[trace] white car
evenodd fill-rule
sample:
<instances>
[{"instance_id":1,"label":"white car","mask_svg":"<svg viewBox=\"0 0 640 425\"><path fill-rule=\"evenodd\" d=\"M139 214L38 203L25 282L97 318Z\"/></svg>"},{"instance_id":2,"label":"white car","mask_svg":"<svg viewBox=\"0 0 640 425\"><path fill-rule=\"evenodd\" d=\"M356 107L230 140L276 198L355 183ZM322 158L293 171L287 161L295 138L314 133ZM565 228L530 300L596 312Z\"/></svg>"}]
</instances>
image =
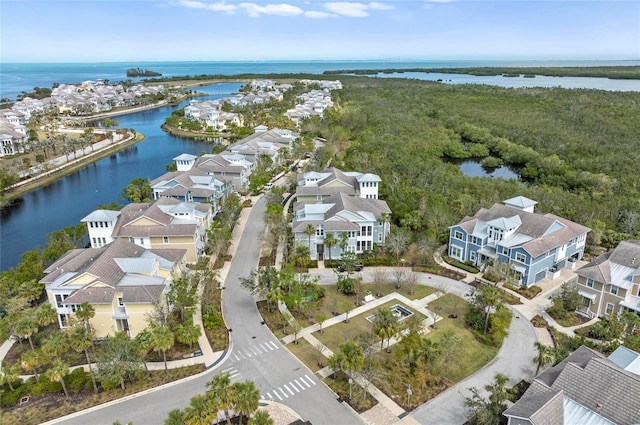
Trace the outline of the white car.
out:
<instances>
[{"instance_id":1,"label":"white car","mask_svg":"<svg viewBox=\"0 0 640 425\"><path fill-rule=\"evenodd\" d=\"M267 191L272 189L273 185L273 183L269 182L271 183L267 183L264 187L264 191L265 190Z\"/></svg>"}]
</instances>

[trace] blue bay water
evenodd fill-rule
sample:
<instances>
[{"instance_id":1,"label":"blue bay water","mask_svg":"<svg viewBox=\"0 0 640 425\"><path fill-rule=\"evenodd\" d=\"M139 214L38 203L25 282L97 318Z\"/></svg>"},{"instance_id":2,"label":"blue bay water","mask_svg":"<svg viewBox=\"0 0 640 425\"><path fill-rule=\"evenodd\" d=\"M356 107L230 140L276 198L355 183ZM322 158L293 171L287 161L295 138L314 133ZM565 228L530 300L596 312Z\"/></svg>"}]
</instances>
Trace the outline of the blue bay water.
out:
<instances>
[{"instance_id":1,"label":"blue bay water","mask_svg":"<svg viewBox=\"0 0 640 425\"><path fill-rule=\"evenodd\" d=\"M171 106L115 117L121 128L133 128L146 136L144 140L69 175L63 177L43 187L28 192L0 212L0 270L6 270L19 263L22 253L45 244L46 235L62 228L79 224L81 219L100 205L125 202L119 197L122 191L134 178L147 177L151 180L166 172L165 168L174 158L182 153L197 155L211 152L212 145L187 139L178 138L165 133L160 127L166 117L171 115L172 111L187 105L188 99L177 106ZM198 100L217 99L239 90L241 83L224 83L210 86L199 87L197 91L208 93L208 96L198 97Z\"/></svg>"},{"instance_id":2,"label":"blue bay water","mask_svg":"<svg viewBox=\"0 0 640 425\"><path fill-rule=\"evenodd\" d=\"M54 82L73 84L88 80L105 79L113 82L127 80L126 69L140 67L159 72L166 77L203 75L227 75L247 74L298 73L319 74L329 70L360 69L395 69L473 67L505 67L566 66L621 66L640 65L640 61L481 61L461 60L439 61L415 61L372 60L368 61L268 61L250 62L137 62L69 63L0 63L0 98L13 99L23 91L31 91L35 87L51 87ZM478 77L466 76L469 83L477 82ZM593 79L617 82L621 80ZM452 78L450 74L444 74L448 79ZM130 78L135 82L141 78ZM409 75L397 75L402 78ZM528 85L534 81L527 81ZM559 81L556 85L563 83Z\"/></svg>"}]
</instances>

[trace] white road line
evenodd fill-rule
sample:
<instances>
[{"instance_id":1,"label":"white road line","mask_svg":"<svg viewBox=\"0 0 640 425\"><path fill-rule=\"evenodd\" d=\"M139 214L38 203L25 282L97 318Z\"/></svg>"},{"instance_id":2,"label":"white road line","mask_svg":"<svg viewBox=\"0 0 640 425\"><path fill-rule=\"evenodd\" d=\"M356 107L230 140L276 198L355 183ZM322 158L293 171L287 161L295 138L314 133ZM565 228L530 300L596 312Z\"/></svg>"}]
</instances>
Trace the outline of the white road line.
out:
<instances>
[{"instance_id":1,"label":"white road line","mask_svg":"<svg viewBox=\"0 0 640 425\"><path fill-rule=\"evenodd\" d=\"M271 341L268 342L275 348L273 349L277 349L279 348L277 344L275 342Z\"/></svg>"},{"instance_id":2,"label":"white road line","mask_svg":"<svg viewBox=\"0 0 640 425\"><path fill-rule=\"evenodd\" d=\"M238 361L240 360L239 356L236 354L234 354L235 360Z\"/></svg>"},{"instance_id":3,"label":"white road line","mask_svg":"<svg viewBox=\"0 0 640 425\"><path fill-rule=\"evenodd\" d=\"M313 381L313 379L307 375L304 376L314 385L318 385Z\"/></svg>"},{"instance_id":4,"label":"white road line","mask_svg":"<svg viewBox=\"0 0 640 425\"><path fill-rule=\"evenodd\" d=\"M284 388L292 394L290 395L295 395L291 389L285 384L283 384Z\"/></svg>"},{"instance_id":5,"label":"white road line","mask_svg":"<svg viewBox=\"0 0 640 425\"><path fill-rule=\"evenodd\" d=\"M255 346L253 347L248 348L251 350L254 355L257 355L262 353ZM256 353L253 348L255 347L258 351L257 353Z\"/></svg>"},{"instance_id":6,"label":"white road line","mask_svg":"<svg viewBox=\"0 0 640 425\"><path fill-rule=\"evenodd\" d=\"M302 388L304 389L302 390L306 389L298 382L298 379L293 380ZM306 386L310 388L310 385L307 383L301 378L300 379Z\"/></svg>"},{"instance_id":7,"label":"white road line","mask_svg":"<svg viewBox=\"0 0 640 425\"><path fill-rule=\"evenodd\" d=\"M267 345L265 349L265 345L264 347L263 344L259 344L259 347L266 352L274 350L273 349L273 348Z\"/></svg>"},{"instance_id":8,"label":"white road line","mask_svg":"<svg viewBox=\"0 0 640 425\"><path fill-rule=\"evenodd\" d=\"M276 390L273 391L277 398L281 401L283 400L281 396L280 396Z\"/></svg>"},{"instance_id":9,"label":"white road line","mask_svg":"<svg viewBox=\"0 0 640 425\"><path fill-rule=\"evenodd\" d=\"M247 356L250 358L253 356L246 351L248 350L245 350L246 357Z\"/></svg>"},{"instance_id":10,"label":"white road line","mask_svg":"<svg viewBox=\"0 0 640 425\"><path fill-rule=\"evenodd\" d=\"M295 383L293 382L294 381L290 382L291 386L298 392L300 392L300 390L298 390L297 386L293 384ZM300 384L297 385L300 385L301 390L304 390L304 386L303 388Z\"/></svg>"},{"instance_id":11,"label":"white road line","mask_svg":"<svg viewBox=\"0 0 640 425\"><path fill-rule=\"evenodd\" d=\"M285 398L289 398L289 396L285 391L280 388L276 389L278 390L283 394Z\"/></svg>"},{"instance_id":12,"label":"white road line","mask_svg":"<svg viewBox=\"0 0 640 425\"><path fill-rule=\"evenodd\" d=\"M223 369L222 372L224 373L233 371L238 370L232 367L229 368Z\"/></svg>"},{"instance_id":13,"label":"white road line","mask_svg":"<svg viewBox=\"0 0 640 425\"><path fill-rule=\"evenodd\" d=\"M269 399L273 400L273 396L269 393L271 392L268 392L267 395L269 398Z\"/></svg>"},{"instance_id":14,"label":"white road line","mask_svg":"<svg viewBox=\"0 0 640 425\"><path fill-rule=\"evenodd\" d=\"M242 356L242 359L246 359L245 355L241 352L239 350L238 354L241 358Z\"/></svg>"}]
</instances>

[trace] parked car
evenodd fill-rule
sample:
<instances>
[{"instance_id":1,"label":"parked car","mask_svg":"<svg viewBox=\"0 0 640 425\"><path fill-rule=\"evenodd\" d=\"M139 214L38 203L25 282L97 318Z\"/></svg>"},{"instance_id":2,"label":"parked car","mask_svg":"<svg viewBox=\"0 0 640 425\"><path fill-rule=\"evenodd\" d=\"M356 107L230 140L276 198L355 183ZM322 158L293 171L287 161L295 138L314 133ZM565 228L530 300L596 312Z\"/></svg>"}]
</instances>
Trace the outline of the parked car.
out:
<instances>
[{"instance_id":1,"label":"parked car","mask_svg":"<svg viewBox=\"0 0 640 425\"><path fill-rule=\"evenodd\" d=\"M264 186L264 190L268 191L272 189L273 185L274 184L270 182L268 183Z\"/></svg>"},{"instance_id":2,"label":"parked car","mask_svg":"<svg viewBox=\"0 0 640 425\"><path fill-rule=\"evenodd\" d=\"M362 263L356 263L352 265L352 268L353 270L358 272L363 270L364 266ZM348 266L348 265L344 263L340 263L339 265L338 263L337 269L339 272L343 272L347 270Z\"/></svg>"}]
</instances>

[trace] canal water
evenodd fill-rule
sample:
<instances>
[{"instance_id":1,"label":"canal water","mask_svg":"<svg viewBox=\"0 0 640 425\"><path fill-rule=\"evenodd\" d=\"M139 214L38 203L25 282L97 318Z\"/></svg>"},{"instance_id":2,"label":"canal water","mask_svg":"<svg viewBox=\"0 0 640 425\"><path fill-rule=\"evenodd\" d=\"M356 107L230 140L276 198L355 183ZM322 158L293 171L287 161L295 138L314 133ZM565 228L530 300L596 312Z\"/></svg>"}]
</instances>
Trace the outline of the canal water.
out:
<instances>
[{"instance_id":1,"label":"canal water","mask_svg":"<svg viewBox=\"0 0 640 425\"><path fill-rule=\"evenodd\" d=\"M177 138L162 131L160 127L166 118L175 110L183 107L189 103L188 99L177 106L167 107L115 117L121 128L132 128L146 136L144 140L117 153L94 163L78 171L57 180L46 186L27 193L0 212L0 270L6 270L20 262L22 253L33 249L39 245L44 245L47 234L68 226L79 224L80 220L98 206L116 202L121 204L126 203L119 197L123 189L134 179L142 177L155 178L167 171L165 168L174 158L182 153L189 153L195 155L211 151L212 145L187 139ZM239 90L241 83L224 83L203 87L199 87L196 91L209 93L197 100L208 100L219 99Z\"/></svg>"}]
</instances>

